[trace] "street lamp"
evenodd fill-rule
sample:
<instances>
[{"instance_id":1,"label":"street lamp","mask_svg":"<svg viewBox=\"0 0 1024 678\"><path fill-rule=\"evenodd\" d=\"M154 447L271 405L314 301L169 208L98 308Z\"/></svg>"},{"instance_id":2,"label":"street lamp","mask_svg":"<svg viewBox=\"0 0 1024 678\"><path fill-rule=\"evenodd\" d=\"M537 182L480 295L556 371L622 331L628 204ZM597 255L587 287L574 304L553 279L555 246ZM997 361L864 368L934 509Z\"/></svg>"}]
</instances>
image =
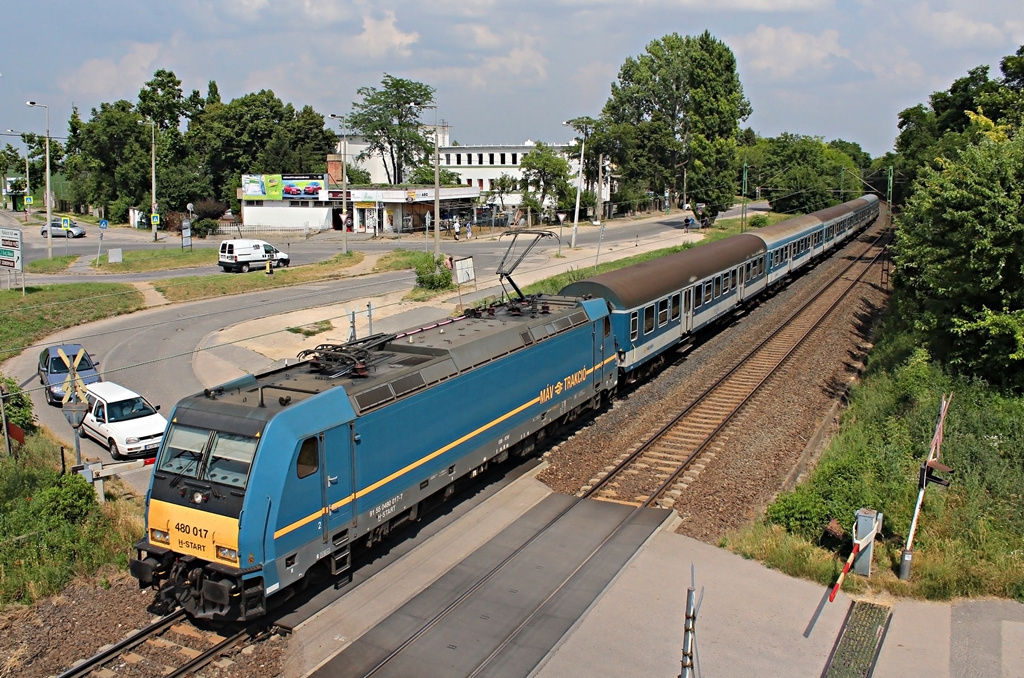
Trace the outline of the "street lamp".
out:
<instances>
[{"instance_id":1,"label":"street lamp","mask_svg":"<svg viewBox=\"0 0 1024 678\"><path fill-rule=\"evenodd\" d=\"M343 254L348 254L347 239L348 216L347 211L347 140L348 134L347 130L342 129L342 195L342 203L343 212L342 216L343 222ZM339 125L345 126L344 117L336 114L329 114L331 119L339 120Z\"/></svg>"},{"instance_id":2,"label":"street lamp","mask_svg":"<svg viewBox=\"0 0 1024 678\"><path fill-rule=\"evenodd\" d=\"M51 207L50 194L50 161L49 138L49 121L48 106L32 101L28 101L26 106L33 107L41 107L45 109L46 123L45 152L46 156L45 171L45 190L46 218L47 242L47 258L52 259Z\"/></svg>"},{"instance_id":3,"label":"street lamp","mask_svg":"<svg viewBox=\"0 0 1024 678\"><path fill-rule=\"evenodd\" d=\"M156 183L155 160L155 120L151 118L147 121L151 124L151 219L153 236L153 241L157 242L158 238L157 233L157 225L156 220L152 218L154 215L158 214L158 205L156 197ZM145 124L147 120L139 120L138 124Z\"/></svg>"},{"instance_id":4,"label":"street lamp","mask_svg":"<svg viewBox=\"0 0 1024 678\"><path fill-rule=\"evenodd\" d=\"M440 203L439 198L440 194L439 169L439 143L438 116L436 103L431 105L416 105L420 108L431 108L435 110L434 133L434 156L433 160L434 168L434 225L435 245L434 252L435 262L440 256Z\"/></svg>"},{"instance_id":5,"label":"street lamp","mask_svg":"<svg viewBox=\"0 0 1024 678\"><path fill-rule=\"evenodd\" d=\"M31 194L29 176L29 149L26 143L25 170L25 196L29 196ZM12 129L7 129L7 133L11 133L24 135L25 133L16 131ZM28 205L25 203L26 219L26 224L28 220Z\"/></svg>"},{"instance_id":6,"label":"street lamp","mask_svg":"<svg viewBox=\"0 0 1024 678\"><path fill-rule=\"evenodd\" d=\"M574 220L571 235L570 249L576 248L576 240L578 225L578 221L584 166L584 153L586 140L588 132L588 125L585 123L579 123L582 129L583 137L581 144L577 193L575 203ZM565 121L562 125L570 126L575 128L578 121Z\"/></svg>"}]
</instances>

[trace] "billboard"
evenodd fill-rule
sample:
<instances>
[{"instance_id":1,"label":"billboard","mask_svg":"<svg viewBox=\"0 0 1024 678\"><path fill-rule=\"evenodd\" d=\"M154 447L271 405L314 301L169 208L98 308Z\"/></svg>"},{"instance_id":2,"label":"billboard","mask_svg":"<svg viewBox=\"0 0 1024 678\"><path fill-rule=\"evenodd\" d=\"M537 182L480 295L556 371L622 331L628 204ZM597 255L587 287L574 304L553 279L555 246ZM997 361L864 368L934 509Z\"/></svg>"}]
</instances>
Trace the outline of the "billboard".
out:
<instances>
[{"instance_id":1,"label":"billboard","mask_svg":"<svg viewBox=\"0 0 1024 678\"><path fill-rule=\"evenodd\" d=\"M264 174L262 175L242 175L242 200L262 200L269 201L292 200L327 200L327 174Z\"/></svg>"}]
</instances>

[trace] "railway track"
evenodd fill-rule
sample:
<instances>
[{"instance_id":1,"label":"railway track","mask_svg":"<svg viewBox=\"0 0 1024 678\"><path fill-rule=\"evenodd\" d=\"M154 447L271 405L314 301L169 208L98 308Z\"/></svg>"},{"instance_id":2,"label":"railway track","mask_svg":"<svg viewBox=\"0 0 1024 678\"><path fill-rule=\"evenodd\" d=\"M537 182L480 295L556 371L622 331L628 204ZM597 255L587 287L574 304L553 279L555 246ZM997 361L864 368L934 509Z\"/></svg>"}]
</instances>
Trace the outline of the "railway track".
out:
<instances>
[{"instance_id":1,"label":"railway track","mask_svg":"<svg viewBox=\"0 0 1024 678\"><path fill-rule=\"evenodd\" d=\"M260 637L251 626L225 636L213 631L197 628L188 622L184 610L178 609L74 666L61 674L58 678L83 678L87 676L158 675L164 678L177 678L194 673L247 639L252 643Z\"/></svg>"},{"instance_id":2,"label":"railway track","mask_svg":"<svg viewBox=\"0 0 1024 678\"><path fill-rule=\"evenodd\" d=\"M682 493L708 462L726 446L732 427L741 425L738 420L742 410L783 367L789 363L831 312L867 273L883 253L888 237L883 233L876 238L817 293L792 314L772 333L746 353L733 368L710 386L652 436L626 452L614 464L592 479L581 491L582 496L636 506L656 506L670 509Z\"/></svg>"},{"instance_id":3,"label":"railway track","mask_svg":"<svg viewBox=\"0 0 1024 678\"><path fill-rule=\"evenodd\" d=\"M594 550L555 590L523 617L519 624L474 668L464 674L473 677L493 674L502 654L541 614L559 592L572 585L575 576L644 508L664 504L666 509L674 503L680 485L688 482L686 473L703 459L728 430L737 415L779 369L789 361L834 308L864 276L884 251L885 235L877 238L829 281L825 288L784 321L777 330L750 351L725 375L698 397L647 441L628 453L615 465L582 489L575 500L539 531L398 644L370 670L354 675L390 675L392 662L400 665L402 654L450 615L457 615L475 594L576 506L589 497L633 506L634 510L605 533Z\"/></svg>"}]
</instances>

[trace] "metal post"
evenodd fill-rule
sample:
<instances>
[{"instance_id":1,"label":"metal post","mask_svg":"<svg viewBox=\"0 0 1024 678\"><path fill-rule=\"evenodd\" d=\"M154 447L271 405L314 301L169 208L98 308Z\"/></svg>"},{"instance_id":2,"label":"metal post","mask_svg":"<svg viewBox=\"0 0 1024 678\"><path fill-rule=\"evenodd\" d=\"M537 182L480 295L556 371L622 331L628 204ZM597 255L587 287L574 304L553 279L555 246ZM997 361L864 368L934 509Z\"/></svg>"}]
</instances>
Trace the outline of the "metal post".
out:
<instances>
[{"instance_id":1,"label":"metal post","mask_svg":"<svg viewBox=\"0 0 1024 678\"><path fill-rule=\"evenodd\" d=\"M687 589L685 609L684 635L682 653L680 678L695 678L697 658L695 628L699 604L696 599L695 582L695 567L691 563L691 586Z\"/></svg>"},{"instance_id":2,"label":"metal post","mask_svg":"<svg viewBox=\"0 0 1024 678\"><path fill-rule=\"evenodd\" d=\"M587 131L584 127L584 133L581 145L579 174L574 214L574 221L571 234L570 249L575 249L576 245L576 240L578 225L578 219L580 203L584 165L584 154Z\"/></svg>"},{"instance_id":3,"label":"metal post","mask_svg":"<svg viewBox=\"0 0 1024 678\"><path fill-rule=\"evenodd\" d=\"M742 202L741 209L741 233L745 231L745 226L747 202L746 196L747 190L747 182L748 178L747 176L748 168L746 160L744 160L743 166L741 200Z\"/></svg>"},{"instance_id":4,"label":"metal post","mask_svg":"<svg viewBox=\"0 0 1024 678\"><path fill-rule=\"evenodd\" d=\"M151 119L151 210L151 218L153 235L153 241L157 242L158 238L157 233L157 225L152 217L158 213L158 205L156 195L155 149L155 120Z\"/></svg>"},{"instance_id":5,"label":"metal post","mask_svg":"<svg viewBox=\"0 0 1024 678\"><path fill-rule=\"evenodd\" d=\"M348 254L347 237L348 216L347 211L348 207L347 194L347 133L343 140L342 165L342 187L343 227L343 254Z\"/></svg>"},{"instance_id":6,"label":"metal post","mask_svg":"<svg viewBox=\"0 0 1024 678\"><path fill-rule=\"evenodd\" d=\"M372 321L372 302L368 302L367 305L368 327L368 336L373 336Z\"/></svg>"},{"instance_id":7,"label":"metal post","mask_svg":"<svg viewBox=\"0 0 1024 678\"><path fill-rule=\"evenodd\" d=\"M437 106L434 104L435 115L434 138L434 237L435 243L434 254L435 262L440 258L440 222L439 191L440 187L439 176L439 141L438 118Z\"/></svg>"},{"instance_id":8,"label":"metal post","mask_svg":"<svg viewBox=\"0 0 1024 678\"><path fill-rule=\"evenodd\" d=\"M603 154L599 154L598 173L596 194L597 216L603 228L604 216L603 185Z\"/></svg>"},{"instance_id":9,"label":"metal post","mask_svg":"<svg viewBox=\"0 0 1024 678\"><path fill-rule=\"evenodd\" d=\"M2 422L4 436L6 441L6 445L8 456L13 456L12 448L5 407L4 403L8 396L8 389L4 384L0 384L0 422Z\"/></svg>"}]
</instances>

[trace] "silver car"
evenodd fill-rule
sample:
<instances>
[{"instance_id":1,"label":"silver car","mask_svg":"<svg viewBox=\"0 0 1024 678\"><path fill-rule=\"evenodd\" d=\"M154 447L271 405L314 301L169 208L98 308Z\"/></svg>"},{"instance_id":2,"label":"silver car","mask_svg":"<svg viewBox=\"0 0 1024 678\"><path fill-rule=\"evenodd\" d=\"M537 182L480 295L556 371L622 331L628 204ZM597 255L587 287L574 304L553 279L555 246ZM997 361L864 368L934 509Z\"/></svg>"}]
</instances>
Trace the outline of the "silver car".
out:
<instances>
[{"instance_id":1,"label":"silver car","mask_svg":"<svg viewBox=\"0 0 1024 678\"><path fill-rule=\"evenodd\" d=\"M51 237L58 237L73 238L84 237L86 233L85 229L77 224L74 220L70 220L70 226L66 231L63 227L60 219L53 219L50 224ZM46 238L47 232L46 225L41 228L41 235Z\"/></svg>"}]
</instances>

